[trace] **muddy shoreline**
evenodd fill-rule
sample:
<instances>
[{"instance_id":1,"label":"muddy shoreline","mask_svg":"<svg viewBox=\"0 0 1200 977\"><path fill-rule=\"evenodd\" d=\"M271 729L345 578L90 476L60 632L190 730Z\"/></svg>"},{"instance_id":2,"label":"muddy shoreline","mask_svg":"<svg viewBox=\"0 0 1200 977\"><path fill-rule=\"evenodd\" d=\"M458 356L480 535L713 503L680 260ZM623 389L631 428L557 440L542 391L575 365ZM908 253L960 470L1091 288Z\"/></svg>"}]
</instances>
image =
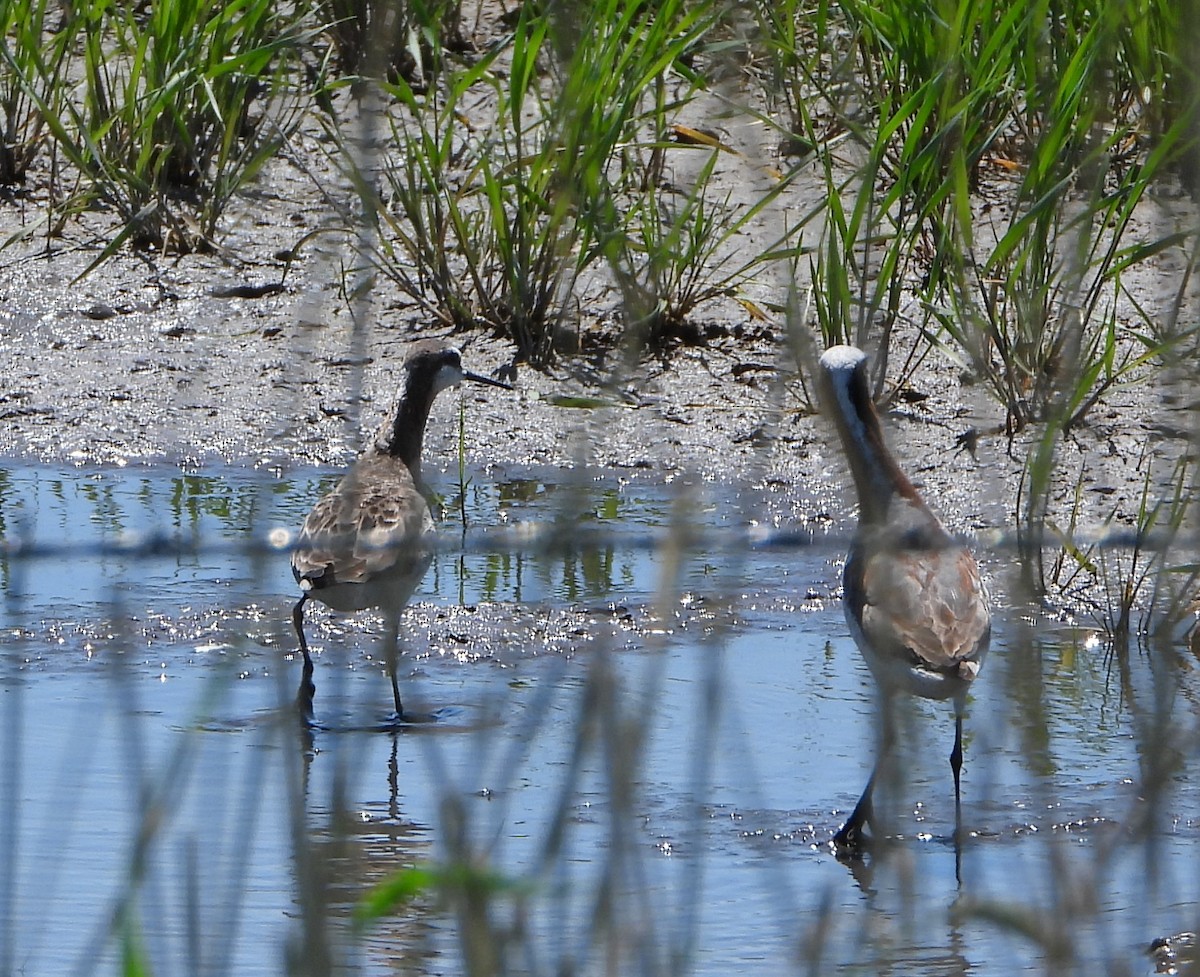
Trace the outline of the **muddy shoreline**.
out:
<instances>
[{"instance_id":1,"label":"muddy shoreline","mask_svg":"<svg viewBox=\"0 0 1200 977\"><path fill-rule=\"evenodd\" d=\"M464 390L467 458L472 465L589 467L616 477L662 480L691 477L713 482L769 486L798 518L846 510L846 473L827 425L806 409L792 351L784 336L724 339L630 362L618 348L604 358L567 355L545 374L514 362L510 344L475 331L457 335L424 324L394 296L376 293L368 327L355 333L349 313L330 302L319 256L290 268L282 290L253 298L222 297L231 286L279 282L283 269L275 262L233 265L217 256L187 256L165 271L152 272L137 258L121 256L76 284L71 281L91 256L84 250L47 258L28 255L0 267L0 346L10 380L0 396L0 452L9 459L72 464L170 464L194 468L213 463L282 468L298 464L337 467L349 462L393 395L406 343L420 336L443 335L460 345L471 370L515 376L516 392ZM930 357L910 385L912 394L889 415L889 435L902 462L956 529L969 533L1010 526L1026 451L1036 431L1011 443L1000 431L1004 413L980 389L962 386L949 366ZM1155 415L1147 386L1118 387L1059 451L1064 504L1073 484L1082 483L1083 512L1099 520L1123 501L1132 513L1142 486L1138 462L1150 437L1165 459L1185 447L1191 421L1188 401L1165 402ZM433 471L456 463L458 398L450 396L436 405L427 450ZM956 442L968 427L982 432L974 457ZM273 243L259 241L256 251L269 254Z\"/></svg>"}]
</instances>

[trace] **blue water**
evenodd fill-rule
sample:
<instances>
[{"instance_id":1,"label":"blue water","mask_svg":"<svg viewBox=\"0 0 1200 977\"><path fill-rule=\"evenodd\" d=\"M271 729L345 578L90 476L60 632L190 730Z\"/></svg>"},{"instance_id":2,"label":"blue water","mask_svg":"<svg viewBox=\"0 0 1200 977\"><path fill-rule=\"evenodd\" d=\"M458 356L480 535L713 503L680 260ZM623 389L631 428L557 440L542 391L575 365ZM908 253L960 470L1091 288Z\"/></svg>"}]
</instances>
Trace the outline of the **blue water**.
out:
<instances>
[{"instance_id":1,"label":"blue water","mask_svg":"<svg viewBox=\"0 0 1200 977\"><path fill-rule=\"evenodd\" d=\"M286 541L332 476L318 471L9 468L0 473L4 631L0 700L0 973L117 973L124 933L157 973L282 974L285 955L327 952L361 973L462 972L454 915L431 892L357 933L347 912L368 888L404 866L445 862L455 837L510 886L493 897L491 926L518 933L511 962L518 970L600 972L612 952L625 973L682 968L700 974L1149 972L1149 941L1197 925L1200 840L1195 772L1197 680L1180 658L1136 648L1123 660L1092 630L998 612L991 655L969 711L963 821L974 834L955 873L949 707L920 701L906 710L891 850L851 871L824 847L859 793L872 764L874 694L836 603L842 525L813 540L784 521L779 530L796 545L763 545L757 526L779 524L778 502L747 487L687 486L538 471L473 471L463 500L451 475L433 478L445 504L441 549L402 623L405 705L437 719L393 734L376 729L390 704L376 615L309 614L319 717L327 727L305 742L289 718L297 679ZM1003 605L1006 555L983 555ZM673 549L671 526L687 528L691 547ZM314 863L322 881L314 890L299 883ZM612 881L613 903L597 904L604 878ZM1147 781L1167 786L1147 802Z\"/></svg>"}]
</instances>

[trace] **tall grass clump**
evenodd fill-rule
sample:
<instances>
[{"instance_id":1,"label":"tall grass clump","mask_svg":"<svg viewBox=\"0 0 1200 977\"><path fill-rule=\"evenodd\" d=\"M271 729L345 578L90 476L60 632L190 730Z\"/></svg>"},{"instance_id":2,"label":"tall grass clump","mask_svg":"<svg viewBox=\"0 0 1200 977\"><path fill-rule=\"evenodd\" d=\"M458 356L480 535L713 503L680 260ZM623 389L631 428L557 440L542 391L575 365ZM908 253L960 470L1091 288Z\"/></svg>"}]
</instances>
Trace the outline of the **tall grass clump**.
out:
<instances>
[{"instance_id":1,"label":"tall grass clump","mask_svg":"<svg viewBox=\"0 0 1200 977\"><path fill-rule=\"evenodd\" d=\"M704 339L694 317L701 306L722 297L741 298L741 290L760 266L794 256L793 227L762 249L735 246L736 239L785 193L796 173L775 176L770 187L759 192L750 203L734 203L732 190L721 190L713 175L726 147L680 149L677 143L663 143L648 148L650 153L708 153L703 165L690 177L675 176L668 184L651 177L624 201L617 234L607 237L606 254L621 293L625 337L634 349L657 348L672 340L695 342ZM742 299L752 315L762 315L755 305Z\"/></svg>"},{"instance_id":2,"label":"tall grass clump","mask_svg":"<svg viewBox=\"0 0 1200 977\"><path fill-rule=\"evenodd\" d=\"M712 6L640 0L605 0L568 11L542 13L523 6L508 46L464 67L441 60L435 83L422 95L401 78L384 85L396 104L390 117L394 147L382 166L386 200L372 200L372 185L358 174L355 182L368 196L366 211L380 220L380 268L438 319L458 327L483 325L511 338L520 356L536 364L549 362L568 311L567 300L582 271L603 256L605 238L618 232L614 197L631 178L623 152L645 126L665 128L663 102L646 95L664 75L676 71L705 33ZM349 139L342 139L343 160L354 172L358 166Z\"/></svg>"},{"instance_id":3,"label":"tall grass clump","mask_svg":"<svg viewBox=\"0 0 1200 977\"><path fill-rule=\"evenodd\" d=\"M306 99L290 80L301 32L267 0L241 0L228 4L205 0L180 0L151 6L142 14L134 7L98 2L77 7L82 79L78 96L56 107L38 98L38 106L62 154L80 171L80 191L63 204L69 211L98 206L115 211L122 228L97 260L107 258L127 241L138 248L185 253L211 244L220 219L236 191L250 181L297 124Z\"/></svg>"},{"instance_id":4,"label":"tall grass clump","mask_svg":"<svg viewBox=\"0 0 1200 977\"><path fill-rule=\"evenodd\" d=\"M1010 429L1019 430L1033 422L1053 421L1065 431L1079 423L1104 392L1164 351L1139 304L1123 284L1123 274L1134 265L1183 240L1178 234L1130 241L1133 215L1154 181L1162 177L1185 145L1186 122L1180 118L1143 151L1136 150L1138 115L1115 113L1129 102L1128 87L1138 85L1136 75L1120 70L1123 18L1096 21L1053 47L1061 64L1055 75L1027 76L1019 170L1007 224L975 222L962 202L946 230L964 264L949 279L950 314L938 316L947 336L969 356L972 366L1006 408ZM1041 98L1037 112L1030 107L1036 93Z\"/></svg>"},{"instance_id":5,"label":"tall grass clump","mask_svg":"<svg viewBox=\"0 0 1200 977\"><path fill-rule=\"evenodd\" d=\"M878 114L874 139L880 143L880 164L885 181L902 183L923 217L929 218L952 190L961 169L972 182L985 155L1002 135L1017 95L1013 85L1013 66L1024 38L1023 27L1034 10L1032 4L989 2L975 3L935 0L919 3L860 3L855 0L843 8L858 51L859 97Z\"/></svg>"},{"instance_id":6,"label":"tall grass clump","mask_svg":"<svg viewBox=\"0 0 1200 977\"><path fill-rule=\"evenodd\" d=\"M1136 12L1116 6L1094 16L1080 12L1056 23L1049 62L1028 60L1014 172L1006 220L983 221L964 203L958 206L947 234L963 259L938 295L947 305L934 313L948 346L961 352L970 367L1003 406L1010 435L1041 424L1032 444L1016 515L1021 527L1022 578L1031 596L1040 597L1048 590L1042 560L1048 546L1075 561L1092 577L1109 584L1108 575L1082 556L1085 547L1050 518L1052 500L1060 494L1057 443L1081 424L1114 386L1142 379L1171 358L1190 331L1162 331L1154 325L1155 310L1148 309L1127 283L1130 270L1145 260L1186 242L1189 234L1174 231L1146 238L1134 218L1141 202L1187 150L1191 135L1188 114L1177 115L1153 141L1142 140L1139 100L1145 100L1149 82L1163 70L1165 51L1153 55L1159 65L1133 62L1123 38ZM1128 632L1127 616L1149 582L1146 574L1133 574L1118 587L1116 632ZM1149 9L1148 17L1165 24L1163 10Z\"/></svg>"},{"instance_id":7,"label":"tall grass clump","mask_svg":"<svg viewBox=\"0 0 1200 977\"><path fill-rule=\"evenodd\" d=\"M999 138L1012 106L1011 64L1021 38L1022 6L985 3L843 4L840 15L856 58L852 74L806 80L811 99L835 117L831 125L848 131L852 176L826 153L824 170L828 194L822 245L812 265L816 314L826 342L852 341L874 348L877 385L887 370L893 335L906 318L921 336L929 314L918 307L938 280L952 242L943 231L946 212L968 204L983 159ZM777 45L781 65L802 63L785 43ZM924 353L910 347L904 373L913 369ZM820 38L837 34L826 28Z\"/></svg>"},{"instance_id":8,"label":"tall grass clump","mask_svg":"<svg viewBox=\"0 0 1200 977\"><path fill-rule=\"evenodd\" d=\"M1178 16L1157 4L1144 11L1117 4L1095 11L1085 5L973 4L945 1L918 5L852 3L841 8L858 54L856 103L873 109L870 117L849 113L842 118L860 155L850 181L837 166L826 166L830 200L820 261L814 268L820 325L829 338L854 336L879 349L883 365L902 309L911 308L914 342L938 345L982 380L1006 410L1011 431L1055 417L1067 429L1081 420L1104 392L1161 349L1142 341L1151 332L1121 281L1123 271L1180 240L1178 236L1131 243L1127 236L1135 207L1185 148L1189 111L1151 112L1165 79L1180 72L1168 50L1154 47ZM1152 114L1159 130L1157 141L1141 149L1137 141L1142 123ZM838 91L816 87L815 96L836 112ZM853 209L839 199L854 185ZM1135 327L1126 325L1132 307Z\"/></svg>"},{"instance_id":9,"label":"tall grass clump","mask_svg":"<svg viewBox=\"0 0 1200 977\"><path fill-rule=\"evenodd\" d=\"M0 186L23 185L28 170L48 136L42 105L48 106L51 113L57 111L66 83L65 71L69 64L73 32L64 24L56 30L50 23L50 15L63 16L57 6L51 7L46 0L15 0L0 5Z\"/></svg>"}]
</instances>

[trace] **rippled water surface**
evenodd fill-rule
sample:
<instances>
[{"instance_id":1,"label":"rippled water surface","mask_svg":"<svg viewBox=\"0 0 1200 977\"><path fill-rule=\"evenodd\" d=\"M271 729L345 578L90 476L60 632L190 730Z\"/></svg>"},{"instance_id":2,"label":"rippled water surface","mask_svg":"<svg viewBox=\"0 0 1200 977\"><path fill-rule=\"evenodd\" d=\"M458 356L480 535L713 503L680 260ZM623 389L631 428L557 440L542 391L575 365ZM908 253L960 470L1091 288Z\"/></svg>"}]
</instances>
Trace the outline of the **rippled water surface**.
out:
<instances>
[{"instance_id":1,"label":"rippled water surface","mask_svg":"<svg viewBox=\"0 0 1200 977\"><path fill-rule=\"evenodd\" d=\"M773 491L505 470L471 471L465 494L444 474L442 547L402 623L401 683L409 708L434 720L389 731L380 618L309 609L321 730L301 736L290 710L298 679L287 538L331 479L322 472L8 467L0 472L5 632L0 682L0 973L116 973L124 946L143 954L156 973L281 974L289 957L317 966L324 952L367 973L463 971L455 917L429 891L358 933L347 914L371 886L407 866L445 864L456 837L509 886L493 893L490 923L515 934L505 960L528 972L602 972L605 933L619 930L626 972L984 974L1152 971L1145 949L1154 938L1197 926L1200 826L1195 766L1198 683L1184 648L1134 650L1119 656L1096 634L998 610L990 656L969 710L964 789L965 844L956 880L948 705L914 702L902 721L902 763L890 806L895 841L876 857L845 866L826 847L869 774L874 747L872 685L843 624L837 593L845 517L800 519L803 508ZM1009 555L983 555L1002 605Z\"/></svg>"}]
</instances>

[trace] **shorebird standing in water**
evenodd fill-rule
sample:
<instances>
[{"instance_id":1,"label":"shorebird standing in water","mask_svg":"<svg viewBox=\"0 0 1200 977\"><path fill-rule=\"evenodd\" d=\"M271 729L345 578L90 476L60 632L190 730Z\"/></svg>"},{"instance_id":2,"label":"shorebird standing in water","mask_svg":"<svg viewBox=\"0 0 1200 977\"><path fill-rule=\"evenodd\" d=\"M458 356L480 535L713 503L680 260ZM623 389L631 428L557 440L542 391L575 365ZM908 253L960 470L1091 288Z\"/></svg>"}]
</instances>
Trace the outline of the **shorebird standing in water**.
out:
<instances>
[{"instance_id":1,"label":"shorebird standing in water","mask_svg":"<svg viewBox=\"0 0 1200 977\"><path fill-rule=\"evenodd\" d=\"M305 663L297 703L305 722L312 723L313 665L303 630L304 606L310 596L343 613L377 606L385 612L391 632L385 654L394 697L395 722L405 719L396 672L398 616L433 560L435 525L421 474L421 454L425 427L436 394L465 380L511 389L508 384L463 370L459 350L440 341L426 339L412 345L403 366L403 384L399 396L374 439L335 488L319 500L306 517L291 559L292 571L303 592L293 611L293 621Z\"/></svg>"},{"instance_id":2,"label":"shorebird standing in water","mask_svg":"<svg viewBox=\"0 0 1200 977\"><path fill-rule=\"evenodd\" d=\"M844 570L844 611L851 633L879 685L883 706L883 734L877 764L855 809L833 840L842 851L858 851L864 846L863 826L872 820L872 789L892 736L890 699L897 691L938 700L953 699L955 710L955 742L950 757L955 789L956 847L961 837L962 718L967 692L978 674L990 640L990 614L987 597L975 559L942 525L898 466L885 444L879 418L869 393L865 353L851 346L834 346L820 357L823 400L837 427L859 497L859 520Z\"/></svg>"}]
</instances>

